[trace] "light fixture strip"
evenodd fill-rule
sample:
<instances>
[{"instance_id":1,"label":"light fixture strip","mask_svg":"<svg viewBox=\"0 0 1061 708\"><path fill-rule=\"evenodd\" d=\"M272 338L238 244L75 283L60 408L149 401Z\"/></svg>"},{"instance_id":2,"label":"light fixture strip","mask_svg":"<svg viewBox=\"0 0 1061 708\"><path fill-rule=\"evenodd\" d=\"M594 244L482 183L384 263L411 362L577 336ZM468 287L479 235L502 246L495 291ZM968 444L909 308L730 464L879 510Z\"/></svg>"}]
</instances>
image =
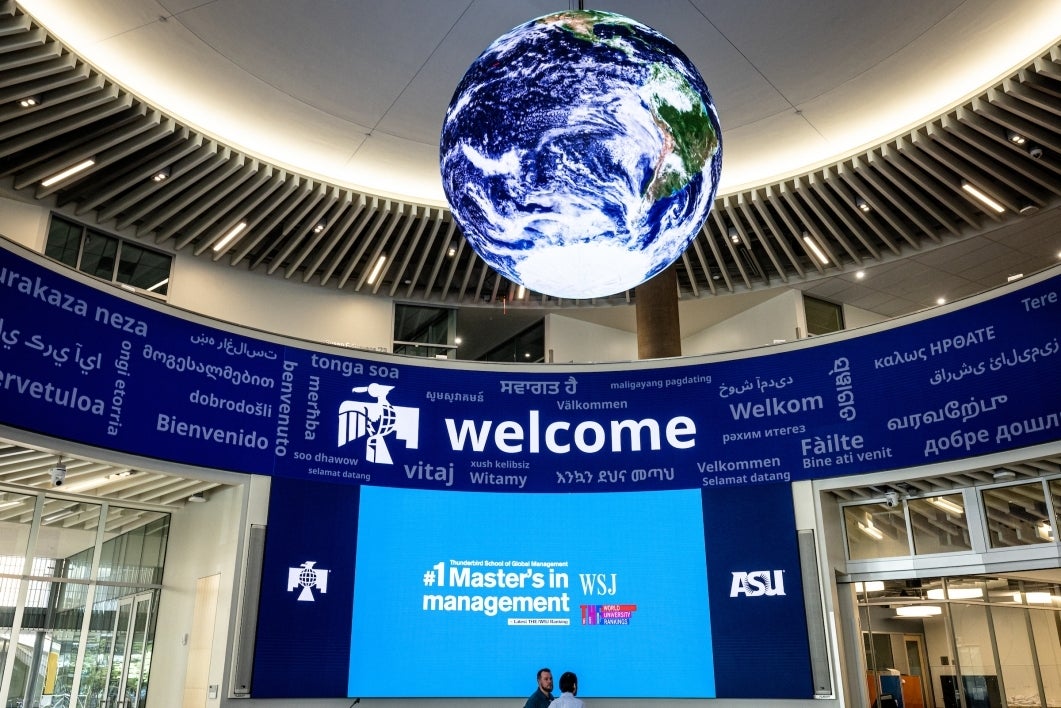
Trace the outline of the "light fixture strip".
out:
<instances>
[{"instance_id":1,"label":"light fixture strip","mask_svg":"<svg viewBox=\"0 0 1061 708\"><path fill-rule=\"evenodd\" d=\"M829 265L829 260L815 241L807 234L803 234L803 241L816 257L823 265Z\"/></svg>"},{"instance_id":2,"label":"light fixture strip","mask_svg":"<svg viewBox=\"0 0 1061 708\"><path fill-rule=\"evenodd\" d=\"M382 254L379 258L366 280L369 285L373 285L380 274L387 260L386 254Z\"/></svg>"},{"instance_id":3,"label":"light fixture strip","mask_svg":"<svg viewBox=\"0 0 1061 708\"><path fill-rule=\"evenodd\" d=\"M961 186L963 190L993 210L998 213L1002 213L1006 210L1001 204L974 185L964 180Z\"/></svg>"},{"instance_id":4,"label":"light fixture strip","mask_svg":"<svg viewBox=\"0 0 1061 708\"><path fill-rule=\"evenodd\" d=\"M169 283L169 278L167 277L155 284L146 289L148 292L152 292L165 285Z\"/></svg>"},{"instance_id":5,"label":"light fixture strip","mask_svg":"<svg viewBox=\"0 0 1061 708\"><path fill-rule=\"evenodd\" d=\"M929 502L938 508L952 515L960 515L964 514L964 508L948 499L940 497L929 498Z\"/></svg>"},{"instance_id":6,"label":"light fixture strip","mask_svg":"<svg viewBox=\"0 0 1061 708\"><path fill-rule=\"evenodd\" d=\"M48 187L53 185L81 172L95 165L95 158L90 158L65 169L42 181L40 186Z\"/></svg>"},{"instance_id":7,"label":"light fixture strip","mask_svg":"<svg viewBox=\"0 0 1061 708\"><path fill-rule=\"evenodd\" d=\"M222 237L222 239L212 247L215 252L220 251L234 239L247 227L247 223L245 221L241 221Z\"/></svg>"},{"instance_id":8,"label":"light fixture strip","mask_svg":"<svg viewBox=\"0 0 1061 708\"><path fill-rule=\"evenodd\" d=\"M878 541L883 540L884 535L882 531L874 526L872 523L863 524L862 522L857 522L858 528L866 535Z\"/></svg>"}]
</instances>

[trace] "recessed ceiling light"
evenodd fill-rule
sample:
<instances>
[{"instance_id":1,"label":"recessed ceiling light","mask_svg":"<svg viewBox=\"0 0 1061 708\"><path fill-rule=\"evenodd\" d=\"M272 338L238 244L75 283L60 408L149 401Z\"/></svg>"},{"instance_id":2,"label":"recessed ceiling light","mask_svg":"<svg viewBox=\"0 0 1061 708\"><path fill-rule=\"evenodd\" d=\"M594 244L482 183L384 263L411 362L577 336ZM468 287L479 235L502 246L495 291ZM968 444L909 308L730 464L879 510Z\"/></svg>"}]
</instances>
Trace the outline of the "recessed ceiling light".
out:
<instances>
[{"instance_id":1,"label":"recessed ceiling light","mask_svg":"<svg viewBox=\"0 0 1061 708\"><path fill-rule=\"evenodd\" d=\"M728 234L730 239L732 243L736 244L740 242L739 231L733 226L728 227Z\"/></svg>"},{"instance_id":2,"label":"recessed ceiling light","mask_svg":"<svg viewBox=\"0 0 1061 708\"><path fill-rule=\"evenodd\" d=\"M926 617L937 616L942 613L942 608L934 605L910 605L912 606L896 607L896 615L904 617Z\"/></svg>"},{"instance_id":3,"label":"recessed ceiling light","mask_svg":"<svg viewBox=\"0 0 1061 708\"><path fill-rule=\"evenodd\" d=\"M962 189L982 203L998 213L1002 213L1006 210L1001 204L978 187L967 181L963 180L961 184Z\"/></svg>"},{"instance_id":4,"label":"recessed ceiling light","mask_svg":"<svg viewBox=\"0 0 1061 708\"><path fill-rule=\"evenodd\" d=\"M382 254L377 261L367 279L367 283L370 285L374 284L376 280L379 276L387 260L387 254Z\"/></svg>"},{"instance_id":5,"label":"recessed ceiling light","mask_svg":"<svg viewBox=\"0 0 1061 708\"><path fill-rule=\"evenodd\" d=\"M1026 142L1026 138L1021 134L1011 130L1007 134L1007 139L1011 142L1017 145L1022 145Z\"/></svg>"},{"instance_id":6,"label":"recessed ceiling light","mask_svg":"<svg viewBox=\"0 0 1061 708\"><path fill-rule=\"evenodd\" d=\"M802 236L804 242L818 260L824 265L829 264L829 260L817 243L808 233L804 232L803 237Z\"/></svg>"},{"instance_id":7,"label":"recessed ceiling light","mask_svg":"<svg viewBox=\"0 0 1061 708\"><path fill-rule=\"evenodd\" d=\"M77 174L95 165L95 158L90 158L67 168L42 181L40 186L48 187Z\"/></svg>"},{"instance_id":8,"label":"recessed ceiling light","mask_svg":"<svg viewBox=\"0 0 1061 708\"><path fill-rule=\"evenodd\" d=\"M960 505L950 500L943 497L928 498L929 503L946 512L953 515L960 515L964 514L964 508Z\"/></svg>"},{"instance_id":9,"label":"recessed ceiling light","mask_svg":"<svg viewBox=\"0 0 1061 708\"><path fill-rule=\"evenodd\" d=\"M946 299L942 297L941 297L936 300L936 304L938 305L942 305L946 304Z\"/></svg>"},{"instance_id":10,"label":"recessed ceiling light","mask_svg":"<svg viewBox=\"0 0 1061 708\"><path fill-rule=\"evenodd\" d=\"M864 213L867 213L871 211L871 208L867 201L863 198L859 197L856 201L856 205L858 209Z\"/></svg>"},{"instance_id":11,"label":"recessed ceiling light","mask_svg":"<svg viewBox=\"0 0 1061 708\"><path fill-rule=\"evenodd\" d=\"M860 270L855 273L855 275L856 279L860 280L865 278L865 271L861 270Z\"/></svg>"},{"instance_id":12,"label":"recessed ceiling light","mask_svg":"<svg viewBox=\"0 0 1061 708\"><path fill-rule=\"evenodd\" d=\"M37 106L41 104L42 100L41 96L38 94L36 95L29 96L22 98L19 102L19 106L23 108L28 108Z\"/></svg>"},{"instance_id":13,"label":"recessed ceiling light","mask_svg":"<svg viewBox=\"0 0 1061 708\"><path fill-rule=\"evenodd\" d=\"M220 251L241 233L243 230L247 228L247 222L242 221L237 224L218 241L213 247L214 252Z\"/></svg>"},{"instance_id":14,"label":"recessed ceiling light","mask_svg":"<svg viewBox=\"0 0 1061 708\"><path fill-rule=\"evenodd\" d=\"M942 588L934 588L927 591L926 595L929 599L936 600L950 599L955 600L980 598L984 595L982 588L976 587L950 587L946 591Z\"/></svg>"},{"instance_id":15,"label":"recessed ceiling light","mask_svg":"<svg viewBox=\"0 0 1061 708\"><path fill-rule=\"evenodd\" d=\"M879 529L869 520L866 524L858 520L857 526L861 532L877 541L882 540L884 536L883 532Z\"/></svg>"},{"instance_id":16,"label":"recessed ceiling light","mask_svg":"<svg viewBox=\"0 0 1061 708\"><path fill-rule=\"evenodd\" d=\"M855 592L878 592L883 591L885 586L883 581L869 581L865 582L855 582L854 585Z\"/></svg>"}]
</instances>

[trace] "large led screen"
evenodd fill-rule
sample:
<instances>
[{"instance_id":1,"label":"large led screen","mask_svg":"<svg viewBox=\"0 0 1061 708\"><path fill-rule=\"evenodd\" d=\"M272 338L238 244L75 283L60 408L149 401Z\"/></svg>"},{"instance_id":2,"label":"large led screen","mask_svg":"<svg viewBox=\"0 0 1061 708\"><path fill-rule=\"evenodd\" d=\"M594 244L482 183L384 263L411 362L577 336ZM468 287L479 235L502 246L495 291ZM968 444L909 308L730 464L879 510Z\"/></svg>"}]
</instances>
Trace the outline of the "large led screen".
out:
<instances>
[{"instance_id":1,"label":"large led screen","mask_svg":"<svg viewBox=\"0 0 1061 708\"><path fill-rule=\"evenodd\" d=\"M252 694L256 697L516 697L531 691L537 668L576 671L584 696L701 698L720 697L810 697L809 660L789 486L771 485L752 490L539 494L455 492L364 486L359 488L275 479L271 499ZM767 685L756 678L764 672L785 680ZM312 674L312 687L300 678Z\"/></svg>"},{"instance_id":2,"label":"large led screen","mask_svg":"<svg viewBox=\"0 0 1061 708\"><path fill-rule=\"evenodd\" d=\"M1058 325L1061 320L1061 268L958 305L854 332L735 354L595 365L511 366L426 360L341 349L267 336L184 313L84 281L37 256L20 256L0 246L0 424L104 449L208 468L347 484L481 492L544 493L654 491L795 481L928 465L1053 442L1061 435L1056 403L1061 392Z\"/></svg>"}]
</instances>

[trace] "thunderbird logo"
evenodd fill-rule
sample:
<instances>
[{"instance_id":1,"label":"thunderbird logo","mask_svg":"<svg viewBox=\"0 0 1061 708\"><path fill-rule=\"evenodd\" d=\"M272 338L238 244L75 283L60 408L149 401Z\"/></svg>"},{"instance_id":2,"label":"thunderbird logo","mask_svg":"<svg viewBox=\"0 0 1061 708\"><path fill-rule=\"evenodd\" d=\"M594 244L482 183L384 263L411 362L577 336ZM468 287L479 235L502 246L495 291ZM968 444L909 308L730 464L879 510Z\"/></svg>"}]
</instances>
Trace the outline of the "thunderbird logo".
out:
<instances>
[{"instance_id":1,"label":"thunderbird logo","mask_svg":"<svg viewBox=\"0 0 1061 708\"><path fill-rule=\"evenodd\" d=\"M366 446L365 459L369 462L384 464L394 464L385 438L392 435L397 439L404 441L407 449L418 449L419 409L392 405L386 398L394 386L372 383L365 387L356 387L351 390L355 393L366 393L375 401L363 401L351 400L342 402L339 408L338 423L338 447L363 438Z\"/></svg>"}]
</instances>

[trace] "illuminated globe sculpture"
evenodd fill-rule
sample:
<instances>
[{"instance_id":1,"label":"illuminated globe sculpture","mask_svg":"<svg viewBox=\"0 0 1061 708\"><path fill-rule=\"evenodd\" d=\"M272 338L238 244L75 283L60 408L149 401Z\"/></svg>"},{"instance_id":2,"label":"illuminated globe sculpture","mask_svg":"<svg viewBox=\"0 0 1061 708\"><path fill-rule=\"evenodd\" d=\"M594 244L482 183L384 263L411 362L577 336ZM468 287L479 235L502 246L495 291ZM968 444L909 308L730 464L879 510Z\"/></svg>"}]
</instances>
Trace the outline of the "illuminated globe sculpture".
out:
<instances>
[{"instance_id":1,"label":"illuminated globe sculpture","mask_svg":"<svg viewBox=\"0 0 1061 708\"><path fill-rule=\"evenodd\" d=\"M473 249L503 276L532 290L559 298L597 298L621 292L652 278L680 256L701 227L713 202L721 169L721 132L709 90L696 68L674 44L653 29L621 15L589 11L567 11L544 16L516 27L495 41L470 67L454 94L445 117L440 144L440 162L444 189L455 219Z\"/></svg>"}]
</instances>

